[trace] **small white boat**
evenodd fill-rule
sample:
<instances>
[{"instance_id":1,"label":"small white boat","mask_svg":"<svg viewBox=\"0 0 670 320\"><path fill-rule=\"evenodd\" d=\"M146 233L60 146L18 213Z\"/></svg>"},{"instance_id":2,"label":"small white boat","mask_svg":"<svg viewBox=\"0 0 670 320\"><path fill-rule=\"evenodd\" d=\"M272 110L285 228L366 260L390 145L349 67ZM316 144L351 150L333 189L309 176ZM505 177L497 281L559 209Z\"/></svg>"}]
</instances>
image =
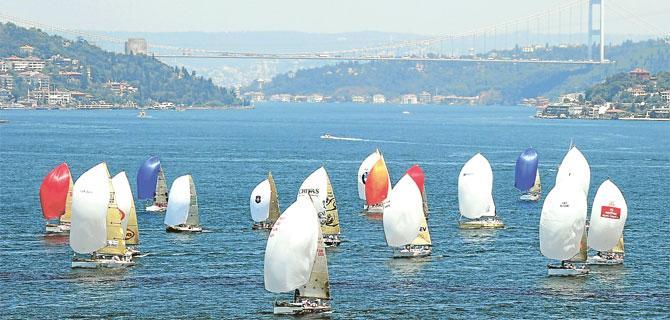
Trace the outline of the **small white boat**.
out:
<instances>
[{"instance_id":1,"label":"small white boat","mask_svg":"<svg viewBox=\"0 0 670 320\"><path fill-rule=\"evenodd\" d=\"M72 222L70 236L70 245L75 252L72 262L72 268L122 268L133 265L132 256L125 246L125 236L122 223L124 213L118 208L114 189L106 164L101 163L85 172L74 184L72 207ZM75 254L90 255L90 258L81 258Z\"/></svg>"},{"instance_id":2,"label":"small white boat","mask_svg":"<svg viewBox=\"0 0 670 320\"><path fill-rule=\"evenodd\" d=\"M622 264L624 260L624 244L623 231L628 213L627 204L623 195L617 186L609 179L602 183L598 189L594 198L590 219L589 227L588 242L589 246L597 251L596 255L588 259L588 264L609 265L613 265Z\"/></svg>"},{"instance_id":3,"label":"small white boat","mask_svg":"<svg viewBox=\"0 0 670 320\"><path fill-rule=\"evenodd\" d=\"M199 211L196 192L192 177L189 175L184 175L176 179L173 183L170 190L167 210L165 216L164 223L168 232L201 232L202 228L199 224Z\"/></svg>"},{"instance_id":4,"label":"small white boat","mask_svg":"<svg viewBox=\"0 0 670 320\"><path fill-rule=\"evenodd\" d=\"M167 209L168 195L167 181L166 179L161 164L160 159L156 156L150 156L140 167L137 176L137 183L138 199L142 201L146 202L145 211L150 212L163 212Z\"/></svg>"},{"instance_id":5,"label":"small white boat","mask_svg":"<svg viewBox=\"0 0 670 320\"><path fill-rule=\"evenodd\" d=\"M320 224L315 207L308 197L298 197L296 201L281 215L272 230L266 246L264 261L264 282L266 290L275 293L293 292L293 301L275 301L273 305L273 314L297 315L313 313L330 313L332 309L330 303L329 277L326 252L323 243Z\"/></svg>"},{"instance_id":6,"label":"small white boat","mask_svg":"<svg viewBox=\"0 0 670 320\"><path fill-rule=\"evenodd\" d=\"M45 228L46 234L67 234L70 229L71 218L72 198L73 182L69 168L66 163L62 163L47 174L44 179L40 187L40 203L44 217L47 221L51 220L58 219L59 223L47 223Z\"/></svg>"},{"instance_id":7,"label":"small white boat","mask_svg":"<svg viewBox=\"0 0 670 320\"><path fill-rule=\"evenodd\" d=\"M366 201L364 212L369 217L379 219L382 217L385 209L389 204L388 198L392 188L388 171L383 156L377 148L373 153L368 156L362 163L358 171L358 186L359 198Z\"/></svg>"},{"instance_id":8,"label":"small white boat","mask_svg":"<svg viewBox=\"0 0 670 320\"><path fill-rule=\"evenodd\" d=\"M280 213L277 189L272 175L269 171L268 177L254 188L250 196L250 205L251 217L254 222L252 229L257 230L261 229L266 230L271 230L274 224L279 217L279 211Z\"/></svg>"},{"instance_id":9,"label":"small white boat","mask_svg":"<svg viewBox=\"0 0 670 320\"><path fill-rule=\"evenodd\" d=\"M146 118L146 116L147 116L145 111L144 110L140 110L137 116L139 118Z\"/></svg>"},{"instance_id":10,"label":"small white boat","mask_svg":"<svg viewBox=\"0 0 670 320\"><path fill-rule=\"evenodd\" d=\"M462 218L459 222L459 227L463 229L503 228L504 224L500 218L496 215L496 209L492 194L493 180L493 175L491 167L487 159L479 153L467 161L459 173L458 190L459 210Z\"/></svg>"},{"instance_id":11,"label":"small white boat","mask_svg":"<svg viewBox=\"0 0 670 320\"><path fill-rule=\"evenodd\" d=\"M300 187L297 197L308 197L313 203L320 221L322 235L325 247L331 247L338 246L341 242L340 236L341 232L339 220L339 214L333 189L328 175L324 167L320 167L306 178Z\"/></svg>"},{"instance_id":12,"label":"small white boat","mask_svg":"<svg viewBox=\"0 0 670 320\"><path fill-rule=\"evenodd\" d=\"M543 205L540 221L539 233L540 239L540 250L546 258L562 261L559 265L547 265L548 276L567 276L584 275L589 272L585 264L587 259L586 228L586 214L587 208L586 197L581 189L572 184L557 184L548 194Z\"/></svg>"},{"instance_id":13,"label":"small white boat","mask_svg":"<svg viewBox=\"0 0 670 320\"><path fill-rule=\"evenodd\" d=\"M331 134L327 133L324 134L319 137L322 139L331 139L334 137Z\"/></svg>"},{"instance_id":14,"label":"small white boat","mask_svg":"<svg viewBox=\"0 0 670 320\"><path fill-rule=\"evenodd\" d=\"M403 111L402 114L410 114L410 112L408 111Z\"/></svg>"}]
</instances>

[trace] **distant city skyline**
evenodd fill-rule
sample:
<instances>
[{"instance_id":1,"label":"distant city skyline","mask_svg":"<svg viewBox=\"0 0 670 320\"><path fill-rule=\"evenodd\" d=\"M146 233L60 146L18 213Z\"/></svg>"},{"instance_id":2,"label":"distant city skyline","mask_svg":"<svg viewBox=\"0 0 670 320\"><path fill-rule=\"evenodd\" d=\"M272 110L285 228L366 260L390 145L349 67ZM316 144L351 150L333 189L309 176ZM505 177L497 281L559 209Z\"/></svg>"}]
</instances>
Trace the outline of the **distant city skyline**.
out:
<instances>
[{"instance_id":1,"label":"distant city skyline","mask_svg":"<svg viewBox=\"0 0 670 320\"><path fill-rule=\"evenodd\" d=\"M464 1L425 0L421 1L348 0L330 1L291 0L285 1L269 1L251 0L234 2L209 0L182 1L176 0L103 0L99 1L81 0L53 0L49 1L31 0L5 0L0 11L3 14L69 29L103 31L175 32L184 31L226 32L249 31L293 31L317 33L338 33L364 31L377 31L429 35L461 33L501 23L559 6L573 1L541 0L519 0L497 1L476 0ZM654 0L627 1L623 0L606 0L606 21L617 21L606 25L606 30L613 34L641 34L658 35L659 30L667 35L670 30L670 1ZM628 14L643 18L644 22L621 18L622 10L609 10L609 5L627 9ZM587 6L584 0L583 9L562 13L575 19L586 11Z\"/></svg>"}]
</instances>

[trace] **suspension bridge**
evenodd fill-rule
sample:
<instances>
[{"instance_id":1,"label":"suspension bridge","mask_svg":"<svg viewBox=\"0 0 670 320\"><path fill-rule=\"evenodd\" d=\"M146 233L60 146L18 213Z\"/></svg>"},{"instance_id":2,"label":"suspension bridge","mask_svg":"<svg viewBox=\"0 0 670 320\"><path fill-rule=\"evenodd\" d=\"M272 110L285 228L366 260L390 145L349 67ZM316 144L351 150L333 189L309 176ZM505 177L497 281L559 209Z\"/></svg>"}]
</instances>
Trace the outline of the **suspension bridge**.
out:
<instances>
[{"instance_id":1,"label":"suspension bridge","mask_svg":"<svg viewBox=\"0 0 670 320\"><path fill-rule=\"evenodd\" d=\"M642 19L629 9L611 0L575 0L568 2L560 2L557 6L544 11L483 28L457 34L445 34L422 39L399 41L343 50L285 53L242 52L179 47L167 45L149 43L146 54L161 58L222 59L301 60L374 61L413 61L460 62L568 64L605 64L612 63L605 55L605 1L609 11L624 19L629 19L652 34L667 38L667 32L659 29ZM94 43L103 42L126 44L126 40L109 36L44 24L0 13L0 19L15 24L83 38ZM530 54L545 47L550 44L560 48L586 47L584 58L571 59L546 57L541 59Z\"/></svg>"}]
</instances>

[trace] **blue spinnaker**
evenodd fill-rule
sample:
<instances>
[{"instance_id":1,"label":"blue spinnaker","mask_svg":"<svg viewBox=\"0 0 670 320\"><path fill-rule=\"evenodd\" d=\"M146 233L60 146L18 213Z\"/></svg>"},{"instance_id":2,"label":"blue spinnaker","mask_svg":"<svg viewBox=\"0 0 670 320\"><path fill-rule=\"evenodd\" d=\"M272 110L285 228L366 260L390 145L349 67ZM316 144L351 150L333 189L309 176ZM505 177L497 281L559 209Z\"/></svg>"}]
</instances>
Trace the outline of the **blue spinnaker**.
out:
<instances>
[{"instance_id":1,"label":"blue spinnaker","mask_svg":"<svg viewBox=\"0 0 670 320\"><path fill-rule=\"evenodd\" d=\"M155 195L158 175L161 167L159 158L156 156L151 156L141 165L138 171L137 178L137 189L138 199L143 200L153 199Z\"/></svg>"},{"instance_id":2,"label":"blue spinnaker","mask_svg":"<svg viewBox=\"0 0 670 320\"><path fill-rule=\"evenodd\" d=\"M523 192L527 191L534 185L536 177L536 172L538 168L538 155L534 148L527 148L524 152L520 154L516 161L515 174L515 187Z\"/></svg>"}]
</instances>

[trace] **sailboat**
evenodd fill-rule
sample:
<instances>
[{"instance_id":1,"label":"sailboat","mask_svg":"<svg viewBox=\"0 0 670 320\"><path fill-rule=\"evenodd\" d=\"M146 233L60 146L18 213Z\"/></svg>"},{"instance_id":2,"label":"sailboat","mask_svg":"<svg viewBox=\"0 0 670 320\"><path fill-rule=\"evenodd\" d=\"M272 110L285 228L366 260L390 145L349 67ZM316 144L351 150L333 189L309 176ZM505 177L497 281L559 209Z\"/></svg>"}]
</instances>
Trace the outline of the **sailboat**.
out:
<instances>
[{"instance_id":1,"label":"sailboat","mask_svg":"<svg viewBox=\"0 0 670 320\"><path fill-rule=\"evenodd\" d=\"M561 163L558 170L556 178L556 185L568 182L574 183L577 188L583 191L586 196L588 196L590 181L590 168L588 162L582 153L574 144L567 153Z\"/></svg>"},{"instance_id":2,"label":"sailboat","mask_svg":"<svg viewBox=\"0 0 670 320\"><path fill-rule=\"evenodd\" d=\"M140 254L137 246L139 243L139 232L136 211L134 203L134 200L129 182L125 172L120 172L112 178L112 182L118 207L122 214L123 218L121 221L124 232L127 251L136 256Z\"/></svg>"},{"instance_id":3,"label":"sailboat","mask_svg":"<svg viewBox=\"0 0 670 320\"><path fill-rule=\"evenodd\" d=\"M201 232L202 228L199 223L199 213L197 200L197 196L193 180L190 175L185 175L177 178L173 183L170 189L167 211L165 216L164 223L168 232Z\"/></svg>"},{"instance_id":4,"label":"sailboat","mask_svg":"<svg viewBox=\"0 0 670 320\"><path fill-rule=\"evenodd\" d=\"M541 193L541 185L538 164L538 155L534 148L529 148L520 154L516 161L515 170L515 187L523 193L520 197L520 200L533 201L539 200Z\"/></svg>"},{"instance_id":5,"label":"sailboat","mask_svg":"<svg viewBox=\"0 0 670 320\"><path fill-rule=\"evenodd\" d=\"M66 163L61 163L46 175L40 187L39 193L40 195L40 202L44 218L48 221L56 219L60 219L58 223L47 223L46 228L46 233L51 234L67 233L70 229L72 201L72 196L73 182L69 168Z\"/></svg>"},{"instance_id":6,"label":"sailboat","mask_svg":"<svg viewBox=\"0 0 670 320\"><path fill-rule=\"evenodd\" d=\"M391 201L383 216L383 222L385 235L387 244L393 248L394 256L400 258L426 256L431 254L431 244L424 212L421 192L419 187L411 175L405 174L392 190Z\"/></svg>"},{"instance_id":7,"label":"sailboat","mask_svg":"<svg viewBox=\"0 0 670 320\"><path fill-rule=\"evenodd\" d=\"M269 172L268 177L254 188L250 196L250 209L252 218L254 222L252 229L265 229L270 230L279 216L279 204L276 186L271 172Z\"/></svg>"},{"instance_id":8,"label":"sailboat","mask_svg":"<svg viewBox=\"0 0 670 320\"><path fill-rule=\"evenodd\" d=\"M161 164L160 159L156 156L150 156L140 167L138 171L137 178L138 200L145 201L146 205L145 210L151 212L162 212L166 210L168 201L168 191L166 179Z\"/></svg>"},{"instance_id":9,"label":"sailboat","mask_svg":"<svg viewBox=\"0 0 670 320\"><path fill-rule=\"evenodd\" d=\"M320 167L306 178L300 187L297 197L309 197L313 202L317 212L320 222L324 243L328 247L338 246L341 242L340 233L339 214L333 189L328 175L324 167Z\"/></svg>"},{"instance_id":10,"label":"sailboat","mask_svg":"<svg viewBox=\"0 0 670 320\"><path fill-rule=\"evenodd\" d=\"M73 189L72 212L72 220L70 236L70 246L76 253L72 261L72 268L96 268L100 267L121 268L133 265L132 256L126 248L122 222L125 214L118 209L115 193L107 166L104 161L85 172L75 183ZM89 255L91 257L81 257L76 254Z\"/></svg>"},{"instance_id":11,"label":"sailboat","mask_svg":"<svg viewBox=\"0 0 670 320\"><path fill-rule=\"evenodd\" d=\"M264 261L264 279L265 289L274 293L294 292L293 301L274 301L274 314L286 314L327 313L332 312L330 301L329 279L326 252L322 239L321 229L317 213L312 201L308 197L298 197L296 201L284 211L271 231L266 247Z\"/></svg>"},{"instance_id":12,"label":"sailboat","mask_svg":"<svg viewBox=\"0 0 670 320\"><path fill-rule=\"evenodd\" d=\"M494 228L503 228L504 224L500 218L496 216L496 210L492 194L493 179L493 175L491 167L487 159L479 153L478 153L465 163L459 174L458 187L459 210L462 217L467 219L459 221L459 227L465 229Z\"/></svg>"},{"instance_id":13,"label":"sailboat","mask_svg":"<svg viewBox=\"0 0 670 320\"><path fill-rule=\"evenodd\" d=\"M386 207L388 207L390 201L391 185L389 173L385 163L384 158L382 154L370 168L365 180L365 199L367 206L366 212L370 218L381 218Z\"/></svg>"},{"instance_id":14,"label":"sailboat","mask_svg":"<svg viewBox=\"0 0 670 320\"><path fill-rule=\"evenodd\" d=\"M597 191L594 199L590 218L588 238L588 243L590 247L598 251L596 255L588 259L588 264L602 264L607 265L622 264L624 260L624 246L623 231L627 217L627 204L620 190L611 180L607 179L600 186Z\"/></svg>"},{"instance_id":15,"label":"sailboat","mask_svg":"<svg viewBox=\"0 0 670 320\"><path fill-rule=\"evenodd\" d=\"M539 232L541 253L547 258L561 261L559 265L553 264L547 265L549 276L574 276L587 274L590 270L585 266L586 258L586 233L585 226L587 206L586 196L582 191L569 184L557 184L549 193L544 202L541 214Z\"/></svg>"},{"instance_id":16,"label":"sailboat","mask_svg":"<svg viewBox=\"0 0 670 320\"><path fill-rule=\"evenodd\" d=\"M358 193L360 200L366 201L366 184L368 177L370 171L377 161L382 158L381 152L377 148L374 152L367 156L361 164L358 170L357 181ZM363 210L364 213L368 213L370 208L367 202L365 202ZM381 213L383 208L376 208L372 211L377 211L377 214Z\"/></svg>"}]
</instances>

